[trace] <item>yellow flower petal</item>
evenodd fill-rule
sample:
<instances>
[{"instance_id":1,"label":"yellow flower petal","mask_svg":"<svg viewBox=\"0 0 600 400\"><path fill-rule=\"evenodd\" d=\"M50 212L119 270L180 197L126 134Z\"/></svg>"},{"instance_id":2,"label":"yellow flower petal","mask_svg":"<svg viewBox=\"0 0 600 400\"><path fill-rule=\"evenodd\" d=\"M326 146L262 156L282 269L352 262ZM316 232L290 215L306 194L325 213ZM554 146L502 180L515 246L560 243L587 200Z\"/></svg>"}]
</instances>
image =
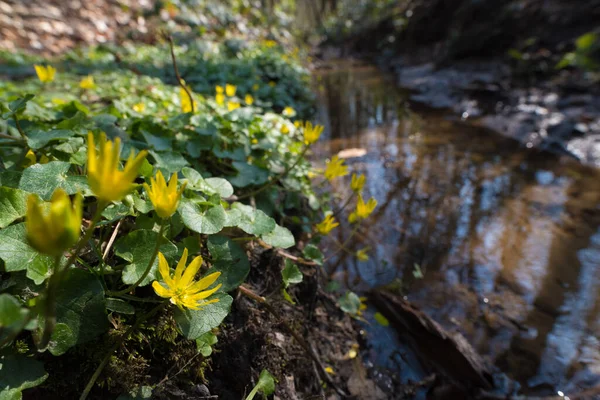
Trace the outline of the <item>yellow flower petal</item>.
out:
<instances>
[{"instance_id":1,"label":"yellow flower petal","mask_svg":"<svg viewBox=\"0 0 600 400\"><path fill-rule=\"evenodd\" d=\"M226 84L225 90L226 94L228 97L232 97L235 96L236 91L237 87L234 85Z\"/></svg>"},{"instance_id":2,"label":"yellow flower petal","mask_svg":"<svg viewBox=\"0 0 600 400\"><path fill-rule=\"evenodd\" d=\"M158 281L154 281L153 283L152 281L152 287L158 296L165 298L169 298L172 296L172 292L168 289L162 286Z\"/></svg>"},{"instance_id":3,"label":"yellow flower petal","mask_svg":"<svg viewBox=\"0 0 600 400\"><path fill-rule=\"evenodd\" d=\"M188 255L188 251L186 247L177 266L174 276L171 278L169 275L169 268L164 257L159 255L159 270L167 287L166 288L157 281L154 281L152 285L158 296L169 298L171 302L181 308L198 309L204 305L213 303L219 301L219 299L204 300L221 288L220 284L209 290L201 290L213 284L220 274L219 272L211 274L201 280L194 282L194 278L202 264L202 258L199 256L195 258L189 266L184 266Z\"/></svg>"},{"instance_id":4,"label":"yellow flower petal","mask_svg":"<svg viewBox=\"0 0 600 400\"><path fill-rule=\"evenodd\" d=\"M184 287L190 286L190 285L194 278L196 274L199 270L203 262L203 258L200 256L196 256L193 260L188 266L182 276L181 280L179 284Z\"/></svg>"}]
</instances>

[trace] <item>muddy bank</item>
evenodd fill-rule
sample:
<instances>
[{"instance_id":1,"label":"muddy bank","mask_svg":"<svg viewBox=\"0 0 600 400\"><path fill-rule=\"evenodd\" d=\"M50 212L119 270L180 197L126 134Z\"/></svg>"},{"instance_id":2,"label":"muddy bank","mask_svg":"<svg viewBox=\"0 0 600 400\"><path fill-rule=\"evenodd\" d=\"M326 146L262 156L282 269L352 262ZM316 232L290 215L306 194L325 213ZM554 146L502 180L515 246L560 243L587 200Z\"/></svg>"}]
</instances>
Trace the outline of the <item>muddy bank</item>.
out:
<instances>
[{"instance_id":1,"label":"muddy bank","mask_svg":"<svg viewBox=\"0 0 600 400\"><path fill-rule=\"evenodd\" d=\"M437 109L449 110L458 117L517 140L528 148L535 147L571 156L587 164L600 165L600 95L597 89L584 79L573 79L566 74L531 85L525 85L512 79L510 66L497 60L479 61L463 61L448 67L437 68L433 63L414 65L407 64L402 58L397 58L389 64L397 76L399 85L410 90L410 100Z\"/></svg>"}]
</instances>

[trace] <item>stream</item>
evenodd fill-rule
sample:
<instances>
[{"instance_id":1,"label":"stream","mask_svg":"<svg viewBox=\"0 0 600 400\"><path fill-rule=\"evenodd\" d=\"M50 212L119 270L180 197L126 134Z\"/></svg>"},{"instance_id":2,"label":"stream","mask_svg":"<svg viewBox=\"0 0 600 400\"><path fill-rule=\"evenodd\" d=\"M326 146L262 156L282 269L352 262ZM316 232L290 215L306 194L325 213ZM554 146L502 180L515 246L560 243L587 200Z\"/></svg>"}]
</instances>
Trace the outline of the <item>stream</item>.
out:
<instances>
[{"instance_id":1,"label":"stream","mask_svg":"<svg viewBox=\"0 0 600 400\"><path fill-rule=\"evenodd\" d=\"M365 198L375 197L379 205L347 247L354 251L368 246L370 259L364 263L344 252L330 263L338 266L331 275L361 296L373 288L387 285L423 310L450 332L460 332L488 363L520 384L520 394L550 395L574 393L600 384L600 173L567 157L525 148L518 143L441 112L411 109L406 91L396 87L394 79L370 65L343 60L315 72L315 85L319 94L318 119L326 127L312 158L322 167L326 158L339 153L350 167L350 172L366 173ZM373 378L383 387L422 379L427 375L391 327L382 326L372 319L376 310L369 306L364 327L368 345L362 354L378 373ZM333 192L342 202L351 195L349 176L333 181ZM346 221L329 235L342 243L352 229ZM331 239L328 244L331 252L335 249Z\"/></svg>"}]
</instances>

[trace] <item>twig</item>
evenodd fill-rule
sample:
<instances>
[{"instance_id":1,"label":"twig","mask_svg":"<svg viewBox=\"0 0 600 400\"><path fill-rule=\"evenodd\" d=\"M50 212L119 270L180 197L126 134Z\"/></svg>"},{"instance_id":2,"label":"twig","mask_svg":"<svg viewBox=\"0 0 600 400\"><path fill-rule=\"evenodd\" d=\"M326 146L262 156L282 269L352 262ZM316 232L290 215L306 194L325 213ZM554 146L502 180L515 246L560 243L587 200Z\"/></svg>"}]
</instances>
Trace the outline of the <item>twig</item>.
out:
<instances>
[{"instance_id":1,"label":"twig","mask_svg":"<svg viewBox=\"0 0 600 400\"><path fill-rule=\"evenodd\" d=\"M303 259L303 258L292 255L286 252L281 249L277 249L275 252L283 257L290 259L300 264L311 266L318 266L320 265L314 262L315 261L310 261ZM266 243L260 239L255 239L256 242L262 247L266 249L273 249L273 246L270 245Z\"/></svg>"},{"instance_id":2,"label":"twig","mask_svg":"<svg viewBox=\"0 0 600 400\"><path fill-rule=\"evenodd\" d=\"M312 266L317 266L320 265L314 262L315 261L310 261L303 259L303 258L292 255L278 248L277 253L282 256L296 262L300 264Z\"/></svg>"},{"instance_id":3,"label":"twig","mask_svg":"<svg viewBox=\"0 0 600 400\"><path fill-rule=\"evenodd\" d=\"M110 238L108 243L102 256L102 260L105 260L116 238L119 228L121 224L122 220L120 220L117 224Z\"/></svg>"},{"instance_id":4,"label":"twig","mask_svg":"<svg viewBox=\"0 0 600 400\"><path fill-rule=\"evenodd\" d=\"M167 35L167 40L169 41L171 57L172 57L172 61L174 72L176 76L178 83L181 87L186 93L189 98L192 113L195 112L195 108L193 99L192 95L190 91L183 82L183 81L178 70L174 49L174 45L173 40L171 35Z\"/></svg>"},{"instance_id":5,"label":"twig","mask_svg":"<svg viewBox=\"0 0 600 400\"><path fill-rule=\"evenodd\" d=\"M268 301L267 299L255 293L242 285L238 287L239 292L261 304L281 323L307 353L317 366L319 374L320 374L322 379L334 389L338 394L344 398L349 396L335 384L325 369L317 354L310 345L306 342L304 338L297 333L279 314Z\"/></svg>"},{"instance_id":6,"label":"twig","mask_svg":"<svg viewBox=\"0 0 600 400\"><path fill-rule=\"evenodd\" d=\"M171 376L168 375L171 371L175 366L175 365L170 368L165 376L156 386L156 387L160 386L164 383L170 379L171 379L183 372L185 368L187 368L197 357L201 355L202 354L198 352L185 363L178 372Z\"/></svg>"}]
</instances>

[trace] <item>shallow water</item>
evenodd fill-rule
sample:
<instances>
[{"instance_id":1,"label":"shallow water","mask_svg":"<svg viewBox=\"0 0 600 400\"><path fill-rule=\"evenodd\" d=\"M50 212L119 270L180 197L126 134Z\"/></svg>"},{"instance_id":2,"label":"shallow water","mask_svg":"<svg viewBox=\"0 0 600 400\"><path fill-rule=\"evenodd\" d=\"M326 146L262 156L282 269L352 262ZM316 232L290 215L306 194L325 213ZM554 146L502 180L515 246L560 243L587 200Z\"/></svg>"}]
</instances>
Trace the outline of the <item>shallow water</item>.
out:
<instances>
[{"instance_id":1,"label":"shallow water","mask_svg":"<svg viewBox=\"0 0 600 400\"><path fill-rule=\"evenodd\" d=\"M404 92L395 87L394 80L373 67L346 62L318 71L315 78L320 95L319 118L326 128L313 157L318 162L341 151L352 171L367 174L365 197L375 196L379 204L374 213L348 245L351 250L370 247L370 261L360 262L346 252L331 263L340 267L330 272L359 294L378 286L391 284L449 330L461 332L485 359L522 385L521 392L538 394L573 393L600 384L600 177L597 170L582 166L572 159L525 149L515 142L443 114L424 111L411 111ZM407 356L392 330L374 324L366 327L371 345L371 361L377 366L401 372L403 379L419 379L423 371L406 369ZM334 182L334 192L342 202L350 195L349 176ZM342 243L351 228L346 224L330 234ZM367 318L376 310L368 309Z\"/></svg>"}]
</instances>

